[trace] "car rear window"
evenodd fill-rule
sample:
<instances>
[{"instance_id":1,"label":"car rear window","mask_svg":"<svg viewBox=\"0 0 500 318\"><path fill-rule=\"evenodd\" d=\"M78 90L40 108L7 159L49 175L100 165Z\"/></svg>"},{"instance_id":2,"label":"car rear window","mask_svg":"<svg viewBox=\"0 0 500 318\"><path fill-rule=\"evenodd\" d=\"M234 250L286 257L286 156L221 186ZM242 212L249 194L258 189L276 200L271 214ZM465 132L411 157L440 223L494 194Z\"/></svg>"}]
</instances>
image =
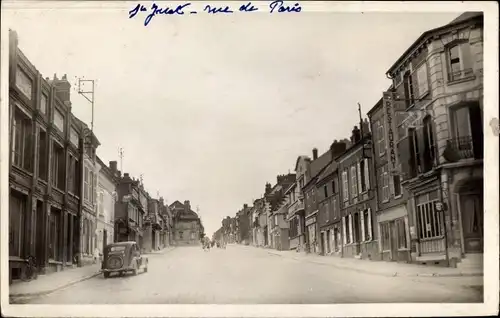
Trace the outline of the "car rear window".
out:
<instances>
[{"instance_id":1,"label":"car rear window","mask_svg":"<svg viewBox=\"0 0 500 318\"><path fill-rule=\"evenodd\" d=\"M110 251L113 252L119 251L123 251L127 248L124 246L114 246L110 248Z\"/></svg>"}]
</instances>

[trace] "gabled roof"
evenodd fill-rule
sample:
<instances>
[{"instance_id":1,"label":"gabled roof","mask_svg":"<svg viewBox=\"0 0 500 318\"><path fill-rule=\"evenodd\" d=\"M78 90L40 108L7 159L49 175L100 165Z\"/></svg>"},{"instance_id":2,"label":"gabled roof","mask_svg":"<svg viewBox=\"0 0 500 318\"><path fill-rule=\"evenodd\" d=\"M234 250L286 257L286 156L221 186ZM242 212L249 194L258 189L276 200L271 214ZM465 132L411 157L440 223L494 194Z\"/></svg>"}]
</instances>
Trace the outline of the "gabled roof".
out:
<instances>
[{"instance_id":1,"label":"gabled roof","mask_svg":"<svg viewBox=\"0 0 500 318\"><path fill-rule=\"evenodd\" d=\"M318 183L320 183L329 176L334 173L335 169L336 171L338 167L338 164L334 161L330 161L330 162L321 173L318 177L317 182Z\"/></svg>"},{"instance_id":2,"label":"gabled roof","mask_svg":"<svg viewBox=\"0 0 500 318\"><path fill-rule=\"evenodd\" d=\"M307 156L302 155L297 157L294 171L297 171L299 162L301 159L307 161L311 162L311 159Z\"/></svg>"}]
</instances>

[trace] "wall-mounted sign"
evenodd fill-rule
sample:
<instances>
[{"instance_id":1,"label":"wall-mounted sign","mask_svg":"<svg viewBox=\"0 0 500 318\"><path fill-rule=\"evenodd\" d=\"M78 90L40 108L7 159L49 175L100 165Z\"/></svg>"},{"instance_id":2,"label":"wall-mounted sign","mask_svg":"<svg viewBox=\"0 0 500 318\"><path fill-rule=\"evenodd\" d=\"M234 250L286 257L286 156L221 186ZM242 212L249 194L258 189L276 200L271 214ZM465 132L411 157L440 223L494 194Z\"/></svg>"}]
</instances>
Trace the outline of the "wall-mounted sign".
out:
<instances>
[{"instance_id":1,"label":"wall-mounted sign","mask_svg":"<svg viewBox=\"0 0 500 318\"><path fill-rule=\"evenodd\" d=\"M395 111L394 98L395 94L392 92L383 92L383 106L385 121L385 135L386 142L389 165L389 170L392 172L396 171L398 165L398 161L396 145L396 132L397 130L395 116Z\"/></svg>"}]
</instances>

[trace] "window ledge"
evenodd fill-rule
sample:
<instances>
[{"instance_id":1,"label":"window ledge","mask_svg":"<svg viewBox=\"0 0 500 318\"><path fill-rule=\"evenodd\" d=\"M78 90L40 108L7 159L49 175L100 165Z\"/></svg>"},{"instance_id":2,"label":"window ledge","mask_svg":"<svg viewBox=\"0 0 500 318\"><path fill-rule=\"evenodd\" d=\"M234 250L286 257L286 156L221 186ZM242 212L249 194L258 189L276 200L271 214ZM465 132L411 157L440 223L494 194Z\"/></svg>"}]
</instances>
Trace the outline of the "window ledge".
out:
<instances>
[{"instance_id":1,"label":"window ledge","mask_svg":"<svg viewBox=\"0 0 500 318\"><path fill-rule=\"evenodd\" d=\"M394 200L402 198L403 195L401 193L400 195L394 196L393 199L396 199Z\"/></svg>"},{"instance_id":2,"label":"window ledge","mask_svg":"<svg viewBox=\"0 0 500 318\"><path fill-rule=\"evenodd\" d=\"M386 200L382 200L382 203L387 203L391 200L388 199Z\"/></svg>"},{"instance_id":3,"label":"window ledge","mask_svg":"<svg viewBox=\"0 0 500 318\"><path fill-rule=\"evenodd\" d=\"M453 85L465 82L471 81L476 79L476 76L474 75L470 75L472 76L467 76L467 77L454 80L449 80L447 81L447 85Z\"/></svg>"}]
</instances>

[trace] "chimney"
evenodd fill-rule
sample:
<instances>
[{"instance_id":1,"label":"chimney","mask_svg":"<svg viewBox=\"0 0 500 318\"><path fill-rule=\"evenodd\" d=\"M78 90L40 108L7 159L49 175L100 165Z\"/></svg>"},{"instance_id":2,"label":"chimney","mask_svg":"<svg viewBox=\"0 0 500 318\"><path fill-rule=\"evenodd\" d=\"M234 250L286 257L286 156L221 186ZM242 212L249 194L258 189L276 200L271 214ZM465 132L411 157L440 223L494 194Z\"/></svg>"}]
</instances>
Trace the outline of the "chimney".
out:
<instances>
[{"instance_id":1,"label":"chimney","mask_svg":"<svg viewBox=\"0 0 500 318\"><path fill-rule=\"evenodd\" d=\"M351 141L354 145L355 144L361 140L361 136L359 128L356 126L354 126L354 129L352 131Z\"/></svg>"},{"instance_id":2,"label":"chimney","mask_svg":"<svg viewBox=\"0 0 500 318\"><path fill-rule=\"evenodd\" d=\"M112 170L113 175L116 175L117 173L117 161L109 161L109 165L111 172Z\"/></svg>"},{"instance_id":3,"label":"chimney","mask_svg":"<svg viewBox=\"0 0 500 318\"><path fill-rule=\"evenodd\" d=\"M130 178L129 175L129 173L124 173L124 178Z\"/></svg>"},{"instance_id":4,"label":"chimney","mask_svg":"<svg viewBox=\"0 0 500 318\"><path fill-rule=\"evenodd\" d=\"M345 141L340 141L334 140L330 147L331 157L332 155L332 160L333 160L338 156L345 152L347 148L347 145Z\"/></svg>"},{"instance_id":5,"label":"chimney","mask_svg":"<svg viewBox=\"0 0 500 318\"><path fill-rule=\"evenodd\" d=\"M191 209L190 202L189 200L185 200L184 203L186 213L187 211L188 213Z\"/></svg>"},{"instance_id":6,"label":"chimney","mask_svg":"<svg viewBox=\"0 0 500 318\"><path fill-rule=\"evenodd\" d=\"M244 204L243 207L245 211L247 210L248 206L248 204Z\"/></svg>"},{"instance_id":7,"label":"chimney","mask_svg":"<svg viewBox=\"0 0 500 318\"><path fill-rule=\"evenodd\" d=\"M70 102L70 97L71 85L68 81L65 73L61 79L56 78L58 77L54 73L54 79L53 83L52 83L55 88L56 92L56 96L63 102L65 103Z\"/></svg>"},{"instance_id":8,"label":"chimney","mask_svg":"<svg viewBox=\"0 0 500 318\"><path fill-rule=\"evenodd\" d=\"M368 135L370 132L370 126L367 118L365 118L363 124L362 123L362 128L364 136Z\"/></svg>"},{"instance_id":9,"label":"chimney","mask_svg":"<svg viewBox=\"0 0 500 318\"><path fill-rule=\"evenodd\" d=\"M271 192L272 188L271 184L270 183L266 183L265 192L265 194L267 194Z\"/></svg>"},{"instance_id":10,"label":"chimney","mask_svg":"<svg viewBox=\"0 0 500 318\"><path fill-rule=\"evenodd\" d=\"M318 150L317 148L313 148L312 152L313 154L313 160L316 160L318 157Z\"/></svg>"}]
</instances>

